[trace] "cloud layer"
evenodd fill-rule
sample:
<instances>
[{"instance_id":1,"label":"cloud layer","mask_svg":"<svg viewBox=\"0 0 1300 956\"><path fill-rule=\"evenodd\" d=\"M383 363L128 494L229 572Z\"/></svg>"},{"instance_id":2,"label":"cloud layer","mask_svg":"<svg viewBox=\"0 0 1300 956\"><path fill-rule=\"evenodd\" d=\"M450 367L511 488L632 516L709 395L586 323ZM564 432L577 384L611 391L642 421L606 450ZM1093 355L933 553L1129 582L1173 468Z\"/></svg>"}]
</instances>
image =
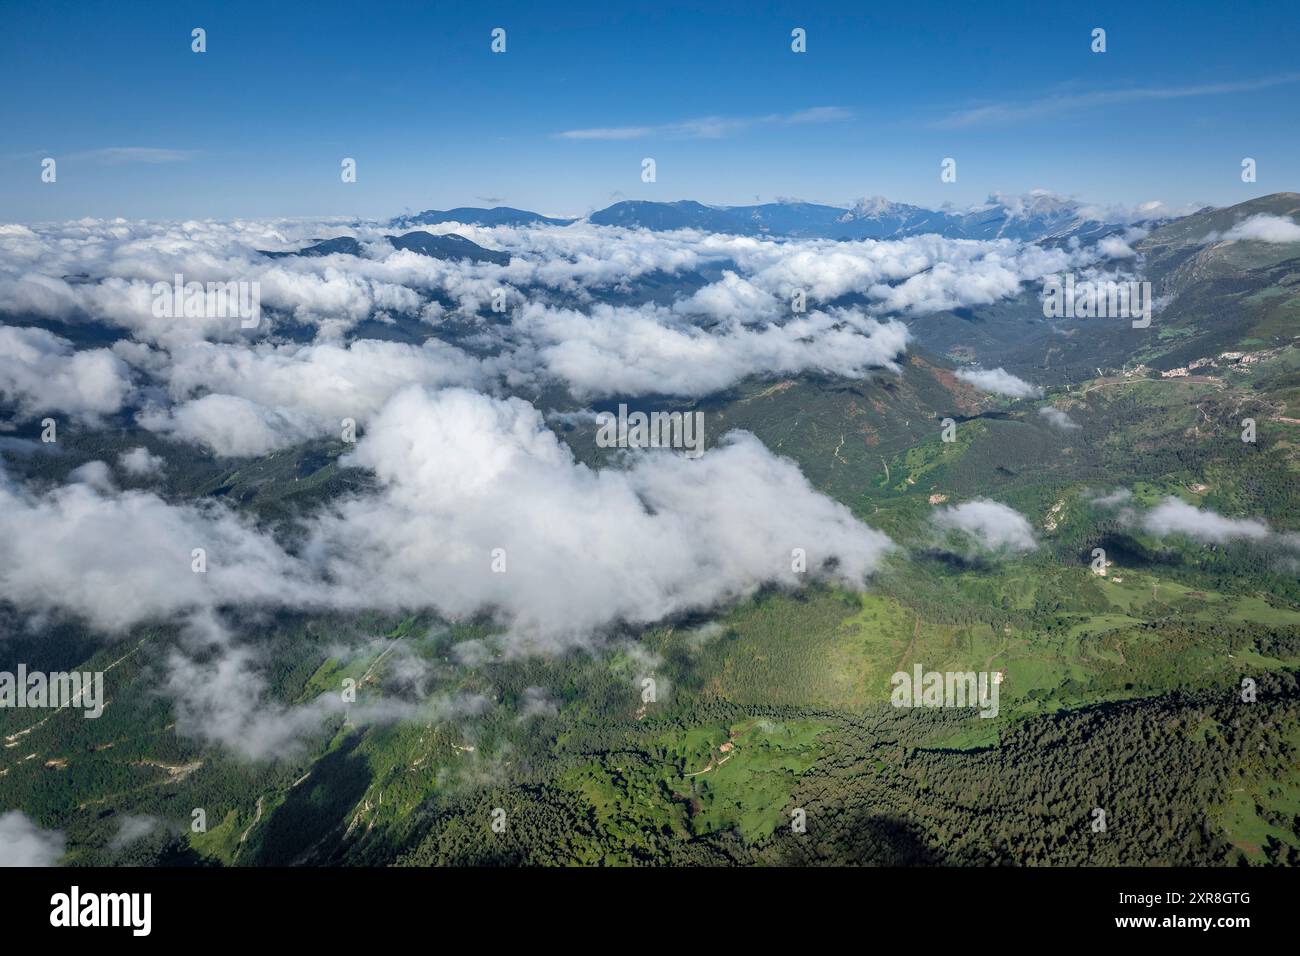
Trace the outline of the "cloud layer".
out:
<instances>
[{"instance_id":1,"label":"cloud layer","mask_svg":"<svg viewBox=\"0 0 1300 956\"><path fill-rule=\"evenodd\" d=\"M75 351L71 342L40 328L18 328L0 325L0 395L17 405L20 415L31 417L47 412L62 412L78 418L93 420L117 411L122 407L131 385L128 366L110 350L101 348Z\"/></svg>"},{"instance_id":2,"label":"cloud layer","mask_svg":"<svg viewBox=\"0 0 1300 956\"><path fill-rule=\"evenodd\" d=\"M296 553L218 502L172 504L148 491L118 491L103 482L84 480L39 493L0 483L0 595L28 610L66 610L107 631L120 630L140 621L237 605L402 609L433 608L454 619L488 612L519 641L557 646L583 642L595 631L620 622L639 624L742 597L766 583L801 584L791 560L795 548L806 550L810 573L859 587L891 545L887 537L857 522L844 507L812 490L793 463L775 456L750 435L734 432L697 461L667 451L634 453L627 467L595 470L576 462L531 404L455 388L436 391L409 385L386 403L346 464L371 470L382 484L380 492L350 497L303 521L304 546ZM195 549L201 549L203 570L197 571Z\"/></svg>"},{"instance_id":3,"label":"cloud layer","mask_svg":"<svg viewBox=\"0 0 1300 956\"><path fill-rule=\"evenodd\" d=\"M326 221L85 221L0 227L0 396L21 422L54 413L90 423L110 415L156 433L143 444L76 468L62 486L19 483L0 469L0 598L31 615L70 615L106 636L152 621L180 621L187 637L164 664L179 731L260 757L289 752L302 735L333 720L453 719L488 706L483 700L431 695L344 708L333 695L292 707L276 704L260 674L259 649L232 623L245 611L435 611L448 620L490 620L494 636L460 649L465 660L616 644L635 657L624 630L740 600L767 585L794 588L813 578L859 589L894 545L810 485L798 468L743 431L710 438L698 460L664 450L628 451L600 470L581 462L545 423L588 414L589 401L616 396L712 397L748 379L814 373L853 379L898 372L910 338L904 319L1016 297L1027 283L1127 252L918 237L895 241L782 240L684 231L664 233L590 225L481 228L457 224L430 227L509 254L499 262L448 261L393 248L381 223ZM354 421L360 440L339 465L367 472L366 490L330 500L269 529L219 499L185 501L162 494L184 471L168 445L185 442L218 457L255 457L341 434ZM252 328L237 314L168 318L154 295L180 275L185 282L256 283L263 313ZM1023 550L1033 544L977 514L989 502L961 505L945 523L990 549ZM273 256L337 235L357 238L360 255ZM823 122L840 118L832 109L748 122ZM525 717L545 716L555 707L540 689L526 700Z\"/></svg>"}]
</instances>

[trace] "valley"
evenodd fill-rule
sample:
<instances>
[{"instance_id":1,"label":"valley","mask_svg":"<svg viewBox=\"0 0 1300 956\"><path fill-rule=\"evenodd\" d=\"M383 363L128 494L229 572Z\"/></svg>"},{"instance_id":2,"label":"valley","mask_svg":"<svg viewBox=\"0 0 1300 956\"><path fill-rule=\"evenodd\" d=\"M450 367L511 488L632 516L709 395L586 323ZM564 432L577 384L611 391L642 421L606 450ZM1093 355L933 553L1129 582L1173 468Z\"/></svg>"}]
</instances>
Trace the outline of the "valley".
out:
<instances>
[{"instance_id":1,"label":"valley","mask_svg":"<svg viewBox=\"0 0 1300 956\"><path fill-rule=\"evenodd\" d=\"M792 462L809 487L891 541L860 589L819 574L840 562L817 541L774 537L781 555L803 548L815 581L779 577L641 621L618 619L585 643L542 642L528 654L497 642L505 630L488 605L457 610L216 602L211 615L248 639L248 667L185 686L190 700L228 694L203 713L229 714L233 733L175 702L180 661L220 662L223 646L164 614L125 626L105 643L82 620L0 603L0 665L106 672L108 699L102 718L0 710L0 804L68 835L67 865L572 865L576 864L1295 865L1300 855L1300 246L1204 242L1246 214L1294 215L1300 198L1289 192L1154 227L1133 245L1164 303L1147 330L1114 320L1046 318L1035 285L993 304L907 316L908 346L897 365L854 377L814 368L749 375L705 394L603 395L519 376L506 392L546 407L556 458L582 476L584 494L608 493L597 476L628 469L628 451L598 442L598 411L702 414L706 461L748 432L775 458ZM35 490L60 487L87 465L142 448L167 460L156 482L121 478L126 491L230 510L297 558L322 548L306 519L375 494L394 478L355 466L356 445L320 433L258 455L226 456L146 428L126 414L64 427L56 450L41 451L38 422L20 419L6 435L6 480ZM891 675L917 667L998 674L1000 712L891 708ZM996 395L960 374L975 367L1002 369L1035 385L1033 397ZM968 525L963 507L992 501L1025 524ZM485 324L465 333L491 362L514 333ZM632 280L597 293L611 308L656 295ZM428 324L408 315L393 320L394 335L435 337ZM229 738L263 736L267 750L240 754ZM703 273L679 278L682 297L709 285ZM868 303L853 292L819 304L829 310ZM1112 822L1103 833L1089 827L1096 807ZM308 257L357 254L312 246Z\"/></svg>"}]
</instances>

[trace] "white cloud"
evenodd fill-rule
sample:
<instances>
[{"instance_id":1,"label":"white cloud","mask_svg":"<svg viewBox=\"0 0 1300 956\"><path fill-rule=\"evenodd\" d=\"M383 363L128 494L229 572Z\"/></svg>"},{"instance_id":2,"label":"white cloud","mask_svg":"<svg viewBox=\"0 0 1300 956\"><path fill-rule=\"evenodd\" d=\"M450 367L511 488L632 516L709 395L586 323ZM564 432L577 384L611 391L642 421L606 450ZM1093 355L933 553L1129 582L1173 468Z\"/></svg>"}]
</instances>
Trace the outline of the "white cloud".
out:
<instances>
[{"instance_id":1,"label":"white cloud","mask_svg":"<svg viewBox=\"0 0 1300 956\"><path fill-rule=\"evenodd\" d=\"M167 381L170 394L181 403L169 409L153 406L138 416L143 427L206 446L218 456L260 455L310 439L340 435L344 418L362 424L398 389L406 384L490 386L490 365L434 338L420 346L374 340L358 340L346 346L330 343L276 346L266 343L253 346L201 343L176 348L157 374Z\"/></svg>"},{"instance_id":2,"label":"white cloud","mask_svg":"<svg viewBox=\"0 0 1300 956\"><path fill-rule=\"evenodd\" d=\"M345 701L338 690L324 692L311 699L295 703L281 702L271 693L262 649L253 643L240 643L220 616L205 611L191 618L181 632L181 644L167 655L163 690L174 701L177 734L226 747L245 759L256 761L300 757L307 742L321 739L344 722L353 727L407 722L438 723L469 720L490 711L495 700L473 692L429 692L429 663L400 641L359 636L325 649L331 658L344 663L368 660L367 677L357 683L355 701Z\"/></svg>"},{"instance_id":3,"label":"white cloud","mask_svg":"<svg viewBox=\"0 0 1300 956\"><path fill-rule=\"evenodd\" d=\"M149 450L141 445L119 455L118 460L118 467L131 477L140 478L155 476L161 473L165 465L165 460L160 456L152 454Z\"/></svg>"},{"instance_id":4,"label":"white cloud","mask_svg":"<svg viewBox=\"0 0 1300 956\"><path fill-rule=\"evenodd\" d=\"M809 485L796 467L744 432L726 436L696 461L667 452L630 453L603 471L586 467L545 427L538 408L510 395L566 387L575 397L659 393L705 397L752 376L817 372L854 378L896 367L909 332L888 316L983 304L1019 294L1024 282L1097 262L1097 251L923 237L893 242L792 241L591 226L525 228L435 227L511 253L509 265L440 261L373 242L387 231L375 223L85 220L44 226L0 226L0 311L116 327L123 337L110 348L75 352L70 341L28 328L9 332L19 347L0 350L0 377L23 402L49 401L88 416L130 406L143 426L227 456L256 455L339 432L342 418L356 418L364 437L345 463L374 471L378 485L267 531L218 501L175 503L150 493L118 490L102 461L80 467L63 489L35 490L0 479L0 597L29 612L67 612L108 633L154 619L218 620L232 607L358 610L436 609L450 619L490 615L505 635L457 645L460 655L482 661L522 652L615 641L621 624L645 624L741 599L766 583L795 588L812 576L860 587L892 543ZM344 713L336 695L296 706L276 704L261 678L256 648L224 635L190 642L165 662L180 731L258 757L279 755ZM151 286L180 272L190 281L258 281L265 312L256 331L225 318L176 320L153 316ZM353 721L478 713L485 700L422 698L354 706ZM363 241L363 255L270 259L256 250L293 250L321 237L347 234ZM1032 548L1033 532L999 538L974 515L964 504L951 523L991 548ZM421 345L353 338L358 323L396 318L403 336L438 335ZM119 476L156 475L163 461L139 446L118 457ZM687 292L642 303L637 278L679 276ZM546 713L553 704L540 690L521 703L525 715ZM507 314L480 316L496 289L507 291ZM809 312L792 315L789 302L796 288L808 292ZM790 569L794 548L807 550L809 575ZM206 549L208 572L191 570L193 548ZM507 573L492 572L492 549L505 549ZM624 647L638 674L655 663ZM789 123L834 119L816 113L783 117ZM832 304L853 295L852 309Z\"/></svg>"},{"instance_id":5,"label":"white cloud","mask_svg":"<svg viewBox=\"0 0 1300 956\"><path fill-rule=\"evenodd\" d=\"M968 535L982 547L991 551L1027 552L1036 549L1038 545L1032 526L1024 516L1006 505L987 499L976 500L943 508L934 514L933 520L940 529L960 532Z\"/></svg>"},{"instance_id":6,"label":"white cloud","mask_svg":"<svg viewBox=\"0 0 1300 956\"><path fill-rule=\"evenodd\" d=\"M131 386L127 364L106 348L75 351L71 342L42 329L0 326L0 395L17 404L20 415L28 417L48 412L63 413L84 419L92 419L118 411L123 405Z\"/></svg>"},{"instance_id":7,"label":"white cloud","mask_svg":"<svg viewBox=\"0 0 1300 956\"><path fill-rule=\"evenodd\" d=\"M159 818L148 815L125 814L119 818L117 831L107 846L108 850L115 853L119 852L134 843L158 831L168 829L166 823Z\"/></svg>"},{"instance_id":8,"label":"white cloud","mask_svg":"<svg viewBox=\"0 0 1300 956\"><path fill-rule=\"evenodd\" d=\"M292 446L310 438L314 430L295 412L281 413L240 397L222 394L211 394L167 409L148 408L138 416L139 423L147 429L185 441L203 445L219 456L236 457L264 455L279 448Z\"/></svg>"},{"instance_id":9,"label":"white cloud","mask_svg":"<svg viewBox=\"0 0 1300 956\"><path fill-rule=\"evenodd\" d=\"M775 114L757 117L733 117L711 116L664 124L571 129L555 134L558 138L576 140L621 141L653 137L691 139L718 139L756 126L769 125L799 125L845 121L854 115L847 109L830 106L819 106L787 114Z\"/></svg>"},{"instance_id":10,"label":"white cloud","mask_svg":"<svg viewBox=\"0 0 1300 956\"><path fill-rule=\"evenodd\" d=\"M1099 252L1108 259L1114 259L1135 258L1137 254L1127 238L1116 235L1104 236L1098 241L1097 246Z\"/></svg>"},{"instance_id":11,"label":"white cloud","mask_svg":"<svg viewBox=\"0 0 1300 956\"><path fill-rule=\"evenodd\" d=\"M567 389L575 397L660 393L704 397L752 377L814 372L856 378L896 368L909 334L892 316L982 304L1019 294L1025 282L1097 262L1097 251L923 237L893 242L796 241L592 226L518 228L434 227L510 253L509 265L442 261L387 247L382 224L320 221L151 222L91 219L36 226L0 225L0 312L119 331L112 348L76 351L69 340L34 329L7 329L0 370L7 396L34 412L42 402L86 418L130 408L144 427L228 456L260 455L307 440L338 435L342 418L357 419L363 438L346 463L375 472L377 486L266 530L219 501L177 503L140 490L119 490L103 461L81 466L62 489L24 488L0 475L0 597L26 612L74 614L96 631L114 633L149 620L182 620L195 632L163 663L179 731L259 759L283 755L345 713L337 694L291 706L273 700L258 651L212 622L264 608L341 611L434 609L451 620L488 615L502 633L458 646L460 656L481 662L539 649L616 644L634 679L656 663L620 638L621 626L647 624L739 600L768 583L793 588L816 577L859 588L893 544L808 484L796 466L743 432L724 437L696 461L668 452L630 453L603 471L584 466L548 428L534 405L505 395ZM188 281L256 281L264 319L253 331L228 318L170 319L153 315L152 286L180 274ZM353 705L349 720L456 719L490 706L484 698L416 695ZM362 256L267 258L259 249L287 251L339 234L360 239ZM119 478L156 476L164 462L142 446L118 457ZM436 336L420 344L353 338L364 321L388 323L396 337ZM638 278L680 277L684 291L644 303ZM520 703L524 719L552 711L550 696L535 688ZM832 110L760 119L790 124L840 119ZM505 315L480 315L499 288L508 294ZM808 575L791 570L795 548L808 552ZM789 309L795 289L809 296L806 314ZM505 550L507 573L492 572L492 549ZM206 550L207 572L192 571L194 548Z\"/></svg>"},{"instance_id":12,"label":"white cloud","mask_svg":"<svg viewBox=\"0 0 1300 956\"><path fill-rule=\"evenodd\" d=\"M703 287L688 297L680 299L673 304L673 311L683 315L703 315L718 321L738 321L745 324L750 324L764 319L773 320L789 312L788 306L784 306L771 292L760 288L744 277L731 270L725 270L722 279Z\"/></svg>"},{"instance_id":13,"label":"white cloud","mask_svg":"<svg viewBox=\"0 0 1300 956\"><path fill-rule=\"evenodd\" d=\"M162 164L187 161L197 155L196 151L167 148L147 147L108 147L71 154L67 158L74 160L89 159L108 165L117 165L134 163L151 164Z\"/></svg>"},{"instance_id":14,"label":"white cloud","mask_svg":"<svg viewBox=\"0 0 1300 956\"><path fill-rule=\"evenodd\" d=\"M1016 124L1064 114L1073 114L1134 103L1151 102L1248 92L1294 83L1300 80L1300 74L1285 74L1257 80L1156 87L1136 87L1075 93L1065 93L1014 103L987 104L955 112L932 124L938 128L957 129Z\"/></svg>"},{"instance_id":15,"label":"white cloud","mask_svg":"<svg viewBox=\"0 0 1300 956\"><path fill-rule=\"evenodd\" d=\"M174 651L168 658L165 691L174 702L178 734L225 747L250 760L261 761L299 755L307 741L320 733L331 722L346 719L355 726L417 720L439 722L482 713L489 702L475 695L435 696L417 700L368 694L363 687L355 704L346 703L339 692L328 692L302 704L283 704L270 696L257 651L245 645L232 645L219 640L199 656Z\"/></svg>"},{"instance_id":16,"label":"white cloud","mask_svg":"<svg viewBox=\"0 0 1300 956\"><path fill-rule=\"evenodd\" d=\"M308 581L302 569L277 544L221 504L210 501L173 505L154 494L139 491L107 492L81 481L38 495L15 486L0 473L0 596L24 610L62 610L86 618L96 629L114 633L138 622L220 605L325 604L325 588ZM192 551L197 547L206 550L207 573L194 573Z\"/></svg>"},{"instance_id":17,"label":"white cloud","mask_svg":"<svg viewBox=\"0 0 1300 956\"><path fill-rule=\"evenodd\" d=\"M544 292L586 300L601 290L615 290L649 273L679 274L708 266L725 268L786 307L794 288L805 289L813 306L853 293L867 297L872 314L926 311L983 304L1018 294L1023 283L1105 259L1096 249L1053 248L1011 241L950 240L931 235L893 241L784 240L683 231L662 233L578 223L567 227L489 228L451 224L426 227L433 233L454 233L511 254L509 265L436 260L378 242L388 230L382 225L311 221L157 223L121 220L84 220L36 227L0 226L0 310L59 319L108 321L125 329L138 341L174 346L201 341L247 342L273 334L282 316L317 329L325 339L338 339L363 319L397 313L442 315L435 293L451 297L462 311L483 308L496 288L528 289L532 301ZM152 315L152 283L171 283L178 272L188 281L258 281L263 312L262 325L252 333L230 318L163 319ZM294 250L322 236L353 235L364 243L365 255L267 259L257 249Z\"/></svg>"},{"instance_id":18,"label":"white cloud","mask_svg":"<svg viewBox=\"0 0 1300 956\"><path fill-rule=\"evenodd\" d=\"M1264 214L1258 214L1248 218L1229 229L1222 238L1228 240L1251 240L1269 243L1300 243L1300 225L1289 217Z\"/></svg>"},{"instance_id":19,"label":"white cloud","mask_svg":"<svg viewBox=\"0 0 1300 956\"><path fill-rule=\"evenodd\" d=\"M980 390L1013 398L1035 397L1042 394L1042 390L999 367L991 370L977 369L962 369L956 372L956 378L967 382Z\"/></svg>"},{"instance_id":20,"label":"white cloud","mask_svg":"<svg viewBox=\"0 0 1300 956\"><path fill-rule=\"evenodd\" d=\"M517 719L520 722L549 717L558 713L558 705L545 688L535 686L525 687L520 703L519 712Z\"/></svg>"},{"instance_id":21,"label":"white cloud","mask_svg":"<svg viewBox=\"0 0 1300 956\"><path fill-rule=\"evenodd\" d=\"M110 469L105 462L96 460L88 462L74 469L67 477L70 482L84 484L100 492L110 494L117 491Z\"/></svg>"},{"instance_id":22,"label":"white cloud","mask_svg":"<svg viewBox=\"0 0 1300 956\"><path fill-rule=\"evenodd\" d=\"M1146 531L1159 536L1180 533L1203 543L1220 544L1233 540L1245 540L1260 541L1268 539L1271 534L1268 524L1258 519L1239 519L1225 517L1211 510L1197 508L1171 495L1141 517L1141 525Z\"/></svg>"},{"instance_id":23,"label":"white cloud","mask_svg":"<svg viewBox=\"0 0 1300 956\"><path fill-rule=\"evenodd\" d=\"M518 399L496 399L464 389L433 391L411 385L389 400L345 463L371 469L382 490L346 498L302 522L303 545L296 556L219 502L171 505L154 494L75 483L40 494L0 482L0 595L27 610L66 610L109 632L146 620L233 606L331 607L348 610L434 608L453 620L488 612L511 634L513 648L580 644L617 622L642 624L745 597L767 582L797 587L808 577L824 576L859 587L891 545L887 536L858 522L845 507L813 490L792 462L772 455L754 436L734 432L696 461L667 451L632 454L627 467L593 470L575 461L534 407ZM810 575L795 574L790 565L793 548L806 549ZM207 573L192 571L194 548L206 549ZM505 549L507 573L492 572L494 548Z\"/></svg>"},{"instance_id":24,"label":"white cloud","mask_svg":"<svg viewBox=\"0 0 1300 956\"><path fill-rule=\"evenodd\" d=\"M398 393L375 419L350 461L374 471L385 487L383 495L352 498L318 520L309 553L323 562L356 598L399 607L433 606L455 619L491 608L523 642L557 646L588 640L591 633L619 621L638 624L744 597L768 581L797 587L804 577L791 570L791 549L805 547L813 574L829 559L838 563L824 573L848 586L859 586L891 544L886 536L857 522L843 506L813 491L793 463L772 455L753 436L736 432L696 461L669 452L636 454L629 468L596 471L578 463L545 425L538 410L518 399L498 400L457 388L436 393L414 387ZM506 573L491 572L495 548L505 551Z\"/></svg>"},{"instance_id":25,"label":"white cloud","mask_svg":"<svg viewBox=\"0 0 1300 956\"><path fill-rule=\"evenodd\" d=\"M817 371L859 379L875 368L899 369L894 359L907 347L908 331L900 321L882 323L847 312L832 314L816 312L761 326L745 325L736 320L722 322L707 330L677 319L669 312L651 307L632 309L598 304L587 312L529 304L516 314L515 325L537 343L536 358L522 357L524 369L535 363L566 384L577 398L618 394L664 394L702 396L720 391L752 375Z\"/></svg>"},{"instance_id":26,"label":"white cloud","mask_svg":"<svg viewBox=\"0 0 1300 956\"><path fill-rule=\"evenodd\" d=\"M1063 430L1076 430L1082 427L1071 419L1066 412L1050 406L1039 407L1039 415L1046 420L1050 426Z\"/></svg>"},{"instance_id":27,"label":"white cloud","mask_svg":"<svg viewBox=\"0 0 1300 956\"><path fill-rule=\"evenodd\" d=\"M15 810L0 814L0 867L54 867L64 852L65 840L61 832L41 829L22 812Z\"/></svg>"},{"instance_id":28,"label":"white cloud","mask_svg":"<svg viewBox=\"0 0 1300 956\"><path fill-rule=\"evenodd\" d=\"M1133 496L1131 490L1120 487L1108 493L1094 496L1090 498L1090 503L1097 506L1104 507L1115 507L1126 504L1131 500Z\"/></svg>"}]
</instances>

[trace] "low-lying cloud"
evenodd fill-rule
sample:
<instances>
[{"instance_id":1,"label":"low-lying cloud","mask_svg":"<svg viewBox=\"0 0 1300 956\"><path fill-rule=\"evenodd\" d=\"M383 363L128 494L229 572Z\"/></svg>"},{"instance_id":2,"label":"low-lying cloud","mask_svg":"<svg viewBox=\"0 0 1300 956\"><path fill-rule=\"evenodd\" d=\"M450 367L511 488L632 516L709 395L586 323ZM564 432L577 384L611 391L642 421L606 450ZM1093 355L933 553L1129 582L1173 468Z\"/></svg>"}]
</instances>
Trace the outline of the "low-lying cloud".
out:
<instances>
[{"instance_id":1,"label":"low-lying cloud","mask_svg":"<svg viewBox=\"0 0 1300 956\"><path fill-rule=\"evenodd\" d=\"M1252 518L1229 518L1207 509L1199 509L1171 495L1140 518L1141 527L1148 532L1159 536L1181 534L1203 543L1221 544L1236 540L1261 541L1268 539L1272 533L1264 521Z\"/></svg>"},{"instance_id":2,"label":"low-lying cloud","mask_svg":"<svg viewBox=\"0 0 1300 956\"><path fill-rule=\"evenodd\" d=\"M43 329L0 325L0 396L16 404L20 415L29 417L48 412L63 412L79 418L93 420L121 409L131 388L129 367L109 349L100 348L75 351L71 342Z\"/></svg>"},{"instance_id":3,"label":"low-lying cloud","mask_svg":"<svg viewBox=\"0 0 1300 956\"><path fill-rule=\"evenodd\" d=\"M1039 415L1050 425L1055 428L1066 431L1077 430L1083 427L1072 420L1066 412L1051 406L1044 406L1039 408Z\"/></svg>"},{"instance_id":4,"label":"low-lying cloud","mask_svg":"<svg viewBox=\"0 0 1300 956\"><path fill-rule=\"evenodd\" d=\"M1266 214L1258 214L1248 218L1237 224L1223 234L1222 238L1226 240L1249 240L1270 243L1300 243L1300 225L1289 217Z\"/></svg>"},{"instance_id":5,"label":"low-lying cloud","mask_svg":"<svg viewBox=\"0 0 1300 956\"><path fill-rule=\"evenodd\" d=\"M65 839L62 832L42 829L23 813L15 810L0 814L0 867L46 867L55 866L64 853Z\"/></svg>"},{"instance_id":6,"label":"low-lying cloud","mask_svg":"<svg viewBox=\"0 0 1300 956\"><path fill-rule=\"evenodd\" d=\"M960 532L986 551L1021 553L1035 550L1038 545L1032 525L1023 515L1006 505L987 499L979 499L939 509L933 516L933 523L942 530Z\"/></svg>"},{"instance_id":7,"label":"low-lying cloud","mask_svg":"<svg viewBox=\"0 0 1300 956\"><path fill-rule=\"evenodd\" d=\"M435 609L452 620L489 612L520 646L580 644L615 622L641 624L744 597L768 582L797 586L807 577L825 577L859 587L891 546L888 537L858 522L845 507L813 490L794 463L774 455L747 433L732 433L696 461L667 451L632 453L627 467L596 470L577 462L534 407L518 398L498 399L464 389L431 390L412 385L392 396L344 464L372 470L382 490L343 499L300 521L301 548L292 551L225 505L213 501L173 504L148 491L121 491L83 480L41 493L0 481L0 596L27 610L67 610L105 631L119 631L141 621L238 605L345 609ZM795 571L791 556L797 547L807 553L808 576Z\"/></svg>"},{"instance_id":8,"label":"low-lying cloud","mask_svg":"<svg viewBox=\"0 0 1300 956\"><path fill-rule=\"evenodd\" d=\"M1036 397L1042 394L1042 389L1010 373L1000 367L995 369L961 369L957 371L956 377L983 391L1012 398L1021 398Z\"/></svg>"}]
</instances>

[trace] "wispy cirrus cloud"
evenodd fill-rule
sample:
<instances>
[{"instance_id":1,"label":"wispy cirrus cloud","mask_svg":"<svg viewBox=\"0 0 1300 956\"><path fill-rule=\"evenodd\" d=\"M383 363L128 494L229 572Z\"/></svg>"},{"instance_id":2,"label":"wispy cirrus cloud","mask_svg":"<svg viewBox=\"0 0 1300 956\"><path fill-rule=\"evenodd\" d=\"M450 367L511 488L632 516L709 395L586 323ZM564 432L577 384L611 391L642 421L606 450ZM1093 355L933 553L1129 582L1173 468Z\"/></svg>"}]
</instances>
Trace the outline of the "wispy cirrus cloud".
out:
<instances>
[{"instance_id":1,"label":"wispy cirrus cloud","mask_svg":"<svg viewBox=\"0 0 1300 956\"><path fill-rule=\"evenodd\" d=\"M757 117L733 117L711 116L664 124L632 126L586 128L562 131L554 135L558 138L576 140L602 140L615 141L641 139L651 137L690 139L718 139L758 126L819 124L845 121L852 117L852 112L841 107L821 106L786 114L773 114Z\"/></svg>"},{"instance_id":2,"label":"wispy cirrus cloud","mask_svg":"<svg viewBox=\"0 0 1300 956\"><path fill-rule=\"evenodd\" d=\"M1021 102L994 103L953 112L930 125L936 128L953 129L1008 125L1046 118L1068 113L1133 103L1251 92L1300 82L1300 73L1289 73L1255 80L1167 87L1137 87L1054 95Z\"/></svg>"},{"instance_id":3,"label":"wispy cirrus cloud","mask_svg":"<svg viewBox=\"0 0 1300 956\"><path fill-rule=\"evenodd\" d=\"M148 147L106 147L72 154L67 158L77 160L90 160L109 165L116 165L136 163L151 164L161 164L188 161L197 155L198 151Z\"/></svg>"}]
</instances>

